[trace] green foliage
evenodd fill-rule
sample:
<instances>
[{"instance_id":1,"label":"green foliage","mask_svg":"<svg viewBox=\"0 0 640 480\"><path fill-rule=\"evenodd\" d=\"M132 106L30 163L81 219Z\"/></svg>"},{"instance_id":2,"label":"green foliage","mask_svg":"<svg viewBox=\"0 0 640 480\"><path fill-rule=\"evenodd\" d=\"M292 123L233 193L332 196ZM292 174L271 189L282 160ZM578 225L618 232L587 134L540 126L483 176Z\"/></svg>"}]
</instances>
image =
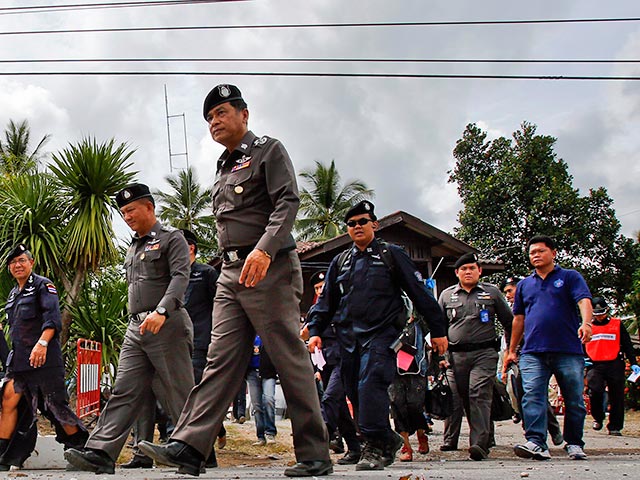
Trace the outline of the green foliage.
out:
<instances>
[{"instance_id":1,"label":"green foliage","mask_svg":"<svg viewBox=\"0 0 640 480\"><path fill-rule=\"evenodd\" d=\"M115 145L115 139L99 144L93 139L85 138L77 144L70 145L61 152L54 154L50 169L57 178L60 189L60 196L64 201L62 207L68 220L65 225L65 261L70 268L96 270L103 262L110 263L116 258L115 235L112 222L112 210L117 208L114 198L117 192L132 180L134 174L127 171L132 165L128 160L134 152L128 149L126 144Z\"/></svg>"},{"instance_id":2,"label":"green foliage","mask_svg":"<svg viewBox=\"0 0 640 480\"><path fill-rule=\"evenodd\" d=\"M76 371L76 345L79 338L94 340L102 343L102 371L111 379L117 368L120 349L127 327L127 285L121 268L115 267L108 267L88 275L85 285L77 302L70 307L72 321L69 340L65 347L71 373Z\"/></svg>"},{"instance_id":3,"label":"green foliage","mask_svg":"<svg viewBox=\"0 0 640 480\"><path fill-rule=\"evenodd\" d=\"M162 221L170 224L176 228L191 230L198 239L198 248L200 256L204 259L210 259L217 250L215 218L211 211L212 188L202 188L198 181L197 177L191 166L185 170L180 171L177 175L170 175L164 178L172 189L171 193L158 190L153 193L159 206L159 217Z\"/></svg>"},{"instance_id":4,"label":"green foliage","mask_svg":"<svg viewBox=\"0 0 640 480\"><path fill-rule=\"evenodd\" d=\"M486 133L473 124L469 124L453 151L457 163L450 173L449 181L457 183L463 207L458 217L461 227L457 229L458 236L481 250L485 257L502 259L511 274L527 275L531 269L525 250L526 241L536 234L545 234L555 238L558 244L558 261L564 266L580 270L594 293L598 292L620 304L631 287L631 274L640 264L640 249L638 244L620 234L620 225L605 188L591 189L588 196L583 196L573 187L567 164L556 156L554 150L555 138L536 134L536 126L525 122L518 131L514 132L512 140L502 137L490 142L486 140Z\"/></svg>"},{"instance_id":5,"label":"green foliage","mask_svg":"<svg viewBox=\"0 0 640 480\"><path fill-rule=\"evenodd\" d=\"M29 172L36 171L39 161L43 156L42 149L44 145L49 139L49 135L45 135L34 149L30 152L30 129L27 120L17 123L10 120L4 132L4 141L0 140L0 173L9 176L14 176Z\"/></svg>"},{"instance_id":6,"label":"green foliage","mask_svg":"<svg viewBox=\"0 0 640 480\"><path fill-rule=\"evenodd\" d=\"M370 199L374 196L373 190L369 189L363 181L354 180L342 185L339 173L335 166L333 159L329 167L318 161L315 162L315 169L302 171L299 175L309 188L302 188L300 192L300 205L298 217L294 226L299 240L320 241L333 238L345 232L344 216L350 207L363 200Z\"/></svg>"}]
</instances>

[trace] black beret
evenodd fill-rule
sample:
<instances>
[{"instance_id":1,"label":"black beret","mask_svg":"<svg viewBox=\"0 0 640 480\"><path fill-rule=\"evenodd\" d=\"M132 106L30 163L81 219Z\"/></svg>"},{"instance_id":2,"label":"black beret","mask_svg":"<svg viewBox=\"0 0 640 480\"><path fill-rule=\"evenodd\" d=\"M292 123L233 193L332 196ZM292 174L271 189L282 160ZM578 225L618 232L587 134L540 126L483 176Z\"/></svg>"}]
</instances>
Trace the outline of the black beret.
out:
<instances>
[{"instance_id":1,"label":"black beret","mask_svg":"<svg viewBox=\"0 0 640 480\"><path fill-rule=\"evenodd\" d=\"M466 264L470 264L473 263L479 264L479 260L477 255L472 252L470 252L465 254L458 258L454 265L454 268L457 269Z\"/></svg>"},{"instance_id":2,"label":"black beret","mask_svg":"<svg viewBox=\"0 0 640 480\"><path fill-rule=\"evenodd\" d=\"M230 84L222 84L215 87L209 92L204 101L203 108L203 115L206 121L210 110L217 105L235 100L242 99L242 95L238 87Z\"/></svg>"},{"instance_id":3,"label":"black beret","mask_svg":"<svg viewBox=\"0 0 640 480\"><path fill-rule=\"evenodd\" d=\"M27 247L23 244L19 243L11 250L6 259L7 265L13 259L23 254L28 251Z\"/></svg>"},{"instance_id":4,"label":"black beret","mask_svg":"<svg viewBox=\"0 0 640 480\"><path fill-rule=\"evenodd\" d=\"M326 276L326 272L324 271L319 271L315 273L310 277L309 283L312 287L319 283L325 281Z\"/></svg>"},{"instance_id":5,"label":"black beret","mask_svg":"<svg viewBox=\"0 0 640 480\"><path fill-rule=\"evenodd\" d=\"M198 242L197 243L197 238L194 233L187 229L181 229L182 232L188 244L195 245L197 246Z\"/></svg>"},{"instance_id":6,"label":"black beret","mask_svg":"<svg viewBox=\"0 0 640 480\"><path fill-rule=\"evenodd\" d=\"M148 197L155 205L153 198L150 192L149 187L143 184L138 183L129 185L122 190L116 195L115 199L119 209L130 203L137 200Z\"/></svg>"},{"instance_id":7,"label":"black beret","mask_svg":"<svg viewBox=\"0 0 640 480\"><path fill-rule=\"evenodd\" d=\"M522 277L514 276L508 276L501 284L501 289L504 289L506 286L511 285L517 285L522 279Z\"/></svg>"},{"instance_id":8,"label":"black beret","mask_svg":"<svg viewBox=\"0 0 640 480\"><path fill-rule=\"evenodd\" d=\"M595 297L591 299L591 303L593 308L593 314L596 315L602 315L607 313L609 307L606 301L603 297Z\"/></svg>"},{"instance_id":9,"label":"black beret","mask_svg":"<svg viewBox=\"0 0 640 480\"><path fill-rule=\"evenodd\" d=\"M374 213L374 204L367 200L363 200L349 209L345 216L345 222L349 220L350 218L354 216L368 213L371 219L375 221L377 218Z\"/></svg>"}]
</instances>

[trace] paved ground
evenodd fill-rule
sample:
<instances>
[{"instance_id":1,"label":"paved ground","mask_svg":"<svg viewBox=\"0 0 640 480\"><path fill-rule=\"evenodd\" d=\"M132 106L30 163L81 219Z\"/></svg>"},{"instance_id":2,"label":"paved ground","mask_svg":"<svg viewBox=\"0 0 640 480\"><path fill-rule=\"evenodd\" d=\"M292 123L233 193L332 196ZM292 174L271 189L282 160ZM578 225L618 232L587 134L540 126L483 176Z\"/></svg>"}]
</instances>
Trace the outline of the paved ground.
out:
<instances>
[{"instance_id":1,"label":"paved ground","mask_svg":"<svg viewBox=\"0 0 640 480\"><path fill-rule=\"evenodd\" d=\"M495 480L526 478L539 480L592 479L609 479L640 478L640 436L633 432L634 436L612 437L605 433L591 431L589 418L585 431L586 451L590 458L585 461L571 461L560 447L551 448L552 460L544 462L522 460L513 455L512 444L523 441L521 426L508 421L499 423L496 430L498 446L492 450L490 458L481 462L470 461L465 450L444 453L437 450L442 441L442 422L436 422L435 431L430 437L432 452L426 455L414 455L414 462L402 463L398 462L383 471L373 472L356 472L352 466L345 467L336 465L331 479L395 479L399 480L454 479ZM288 420L278 423L280 448L263 454L249 455L245 463L238 463L238 452L231 441L219 456L222 468L210 470L199 477L205 479L246 479L264 480L283 477L282 473L285 466L292 458L286 444L290 441ZM66 472L58 470L28 470L0 473L0 478L55 479L80 480L91 479L108 480L123 478L139 480L164 479L187 479L192 477L177 474L174 468L159 468L140 470L132 472L118 468L115 475L98 475L82 472ZM240 437L244 429L250 435L254 426L248 422L240 427L233 424L229 434ZM467 445L468 437L463 433L459 445ZM232 467L230 458L234 458Z\"/></svg>"}]
</instances>

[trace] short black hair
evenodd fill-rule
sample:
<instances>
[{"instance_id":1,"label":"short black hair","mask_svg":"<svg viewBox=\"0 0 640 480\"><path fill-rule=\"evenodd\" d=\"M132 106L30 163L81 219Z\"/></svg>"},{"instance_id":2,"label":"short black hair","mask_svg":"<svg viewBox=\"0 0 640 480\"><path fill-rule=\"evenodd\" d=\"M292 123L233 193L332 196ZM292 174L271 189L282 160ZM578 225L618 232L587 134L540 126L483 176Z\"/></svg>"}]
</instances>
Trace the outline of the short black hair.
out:
<instances>
[{"instance_id":1,"label":"short black hair","mask_svg":"<svg viewBox=\"0 0 640 480\"><path fill-rule=\"evenodd\" d=\"M556 244L554 240L550 237L545 235L534 235L527 243L527 251L532 244L540 243L544 243L546 246L552 250L556 250Z\"/></svg>"}]
</instances>

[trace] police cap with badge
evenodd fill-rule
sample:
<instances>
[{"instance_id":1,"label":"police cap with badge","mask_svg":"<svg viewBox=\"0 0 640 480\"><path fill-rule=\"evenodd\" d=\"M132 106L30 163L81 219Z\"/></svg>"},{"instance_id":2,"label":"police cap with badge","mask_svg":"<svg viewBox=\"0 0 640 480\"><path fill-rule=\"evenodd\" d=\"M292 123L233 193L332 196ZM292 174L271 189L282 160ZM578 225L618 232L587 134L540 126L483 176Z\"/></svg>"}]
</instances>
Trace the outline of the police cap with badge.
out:
<instances>
[{"instance_id":1,"label":"police cap with badge","mask_svg":"<svg viewBox=\"0 0 640 480\"><path fill-rule=\"evenodd\" d=\"M222 84L216 86L209 92L204 101L203 108L203 115L206 121L211 109L220 104L236 100L242 100L242 94L237 86L229 84Z\"/></svg>"},{"instance_id":2,"label":"police cap with badge","mask_svg":"<svg viewBox=\"0 0 640 480\"><path fill-rule=\"evenodd\" d=\"M7 265L15 258L20 256L23 254L28 252L27 248L23 243L19 243L12 249L8 255L7 254L6 261Z\"/></svg>"},{"instance_id":3,"label":"police cap with badge","mask_svg":"<svg viewBox=\"0 0 640 480\"><path fill-rule=\"evenodd\" d=\"M310 286L314 287L316 285L320 283L325 281L326 276L326 272L323 270L321 271L315 272L310 278L309 282Z\"/></svg>"},{"instance_id":4,"label":"police cap with badge","mask_svg":"<svg viewBox=\"0 0 640 480\"><path fill-rule=\"evenodd\" d=\"M198 242L197 243L197 238L194 233L187 229L181 229L182 232L188 244L197 246Z\"/></svg>"},{"instance_id":5,"label":"police cap with badge","mask_svg":"<svg viewBox=\"0 0 640 480\"><path fill-rule=\"evenodd\" d=\"M479 265L479 260L478 255L472 252L469 252L459 257L457 261L455 263L453 268L458 269L462 266L467 264L471 264L475 263Z\"/></svg>"},{"instance_id":6,"label":"police cap with badge","mask_svg":"<svg viewBox=\"0 0 640 480\"><path fill-rule=\"evenodd\" d=\"M155 203L148 186L140 183L136 183L127 186L116 195L115 199L119 209L137 200L144 198L149 198L151 202L155 205Z\"/></svg>"},{"instance_id":7,"label":"police cap with badge","mask_svg":"<svg viewBox=\"0 0 640 480\"><path fill-rule=\"evenodd\" d=\"M374 207L373 203L367 200L363 200L352 207L348 210L345 216L345 223L351 218L358 215L364 214L368 214L373 221L378 220L374 212Z\"/></svg>"}]
</instances>

